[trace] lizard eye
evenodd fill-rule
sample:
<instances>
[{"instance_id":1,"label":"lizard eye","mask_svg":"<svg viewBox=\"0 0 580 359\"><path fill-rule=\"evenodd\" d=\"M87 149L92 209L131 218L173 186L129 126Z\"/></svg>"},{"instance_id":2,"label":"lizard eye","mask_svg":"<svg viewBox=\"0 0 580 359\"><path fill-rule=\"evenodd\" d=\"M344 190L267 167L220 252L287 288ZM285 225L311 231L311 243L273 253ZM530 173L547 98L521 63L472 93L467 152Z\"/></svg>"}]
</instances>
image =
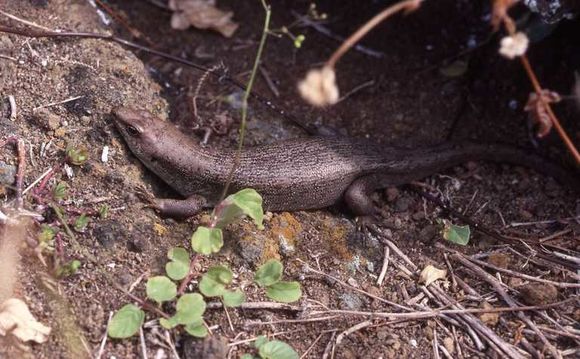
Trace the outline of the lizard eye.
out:
<instances>
[{"instance_id":1,"label":"lizard eye","mask_svg":"<svg viewBox=\"0 0 580 359\"><path fill-rule=\"evenodd\" d=\"M138 128L127 124L126 129L129 135L134 136L138 136L141 132Z\"/></svg>"}]
</instances>

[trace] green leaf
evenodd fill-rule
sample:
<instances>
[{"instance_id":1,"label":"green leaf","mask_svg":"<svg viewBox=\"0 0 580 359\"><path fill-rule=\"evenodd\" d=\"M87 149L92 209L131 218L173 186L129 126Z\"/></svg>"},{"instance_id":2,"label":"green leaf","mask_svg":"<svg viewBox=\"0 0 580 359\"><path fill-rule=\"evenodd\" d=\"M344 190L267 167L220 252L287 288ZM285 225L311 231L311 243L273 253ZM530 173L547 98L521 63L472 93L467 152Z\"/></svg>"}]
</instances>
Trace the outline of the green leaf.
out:
<instances>
[{"instance_id":1,"label":"green leaf","mask_svg":"<svg viewBox=\"0 0 580 359\"><path fill-rule=\"evenodd\" d=\"M200 254L207 255L218 252L223 245L223 234L221 228L209 228L201 226L192 234L191 242L193 250Z\"/></svg>"},{"instance_id":2,"label":"green leaf","mask_svg":"<svg viewBox=\"0 0 580 359\"><path fill-rule=\"evenodd\" d=\"M127 304L120 309L112 318L108 328L108 335L112 338L117 338L121 339L130 337L137 333L144 321L145 317L145 313L138 307L132 304Z\"/></svg>"},{"instance_id":3,"label":"green leaf","mask_svg":"<svg viewBox=\"0 0 580 359\"><path fill-rule=\"evenodd\" d=\"M240 358L241 359L255 359L255 357L253 355L249 354L245 353L247 354L243 354Z\"/></svg>"},{"instance_id":4,"label":"green leaf","mask_svg":"<svg viewBox=\"0 0 580 359\"><path fill-rule=\"evenodd\" d=\"M300 299L302 294L299 282L292 281L294 282L278 282L271 285L266 288L266 295L270 298L276 301L286 303L294 302Z\"/></svg>"},{"instance_id":5,"label":"green leaf","mask_svg":"<svg viewBox=\"0 0 580 359\"><path fill-rule=\"evenodd\" d=\"M258 268L255 274L254 278L255 282L261 286L266 287L271 285L277 282L281 279L283 270L283 266L281 262L275 259L271 259Z\"/></svg>"},{"instance_id":6,"label":"green leaf","mask_svg":"<svg viewBox=\"0 0 580 359\"><path fill-rule=\"evenodd\" d=\"M442 220L443 226L442 230L442 234L443 238L447 240L456 244L463 245L468 245L470 238L470 228L468 225L462 226L452 224L449 220Z\"/></svg>"},{"instance_id":7,"label":"green leaf","mask_svg":"<svg viewBox=\"0 0 580 359\"><path fill-rule=\"evenodd\" d=\"M216 227L222 228L233 221L235 219L243 215L246 215L253 219L258 228L263 229L263 217L262 198L254 189L244 189L229 196L218 205L215 212L218 217Z\"/></svg>"},{"instance_id":8,"label":"green leaf","mask_svg":"<svg viewBox=\"0 0 580 359\"><path fill-rule=\"evenodd\" d=\"M67 184L64 182L60 182L54 187L53 192L53 199L56 201L61 200L65 198L67 194Z\"/></svg>"},{"instance_id":9,"label":"green leaf","mask_svg":"<svg viewBox=\"0 0 580 359\"><path fill-rule=\"evenodd\" d=\"M73 165L75 165L79 166L85 163L88 159L88 153L86 149L82 149L68 148L66 152L67 162Z\"/></svg>"},{"instance_id":10,"label":"green leaf","mask_svg":"<svg viewBox=\"0 0 580 359\"><path fill-rule=\"evenodd\" d=\"M200 320L206 309L206 304L202 296L198 293L189 293L180 297L176 305L176 314L175 316L179 324L189 324Z\"/></svg>"},{"instance_id":11,"label":"green leaf","mask_svg":"<svg viewBox=\"0 0 580 359\"><path fill-rule=\"evenodd\" d=\"M266 343L268 342L268 340L266 336L261 335L255 340L254 345L254 347L258 349Z\"/></svg>"},{"instance_id":12,"label":"green leaf","mask_svg":"<svg viewBox=\"0 0 580 359\"><path fill-rule=\"evenodd\" d=\"M468 68L468 62L466 61L461 60L457 60L447 66L440 68L440 73L445 76L450 78L459 77L465 74Z\"/></svg>"},{"instance_id":13,"label":"green leaf","mask_svg":"<svg viewBox=\"0 0 580 359\"><path fill-rule=\"evenodd\" d=\"M184 327L185 331L192 336L201 338L205 337L209 334L208 333L207 329L203 323L203 320L199 320L189 324Z\"/></svg>"},{"instance_id":14,"label":"green leaf","mask_svg":"<svg viewBox=\"0 0 580 359\"><path fill-rule=\"evenodd\" d=\"M227 307L237 307L244 303L246 299L245 294L239 289L235 290L237 291L225 291L223 294L223 304Z\"/></svg>"},{"instance_id":15,"label":"green leaf","mask_svg":"<svg viewBox=\"0 0 580 359\"><path fill-rule=\"evenodd\" d=\"M89 221L89 217L85 216L87 215L83 213L75 220L74 227L75 231L80 232L84 232L87 226Z\"/></svg>"},{"instance_id":16,"label":"green leaf","mask_svg":"<svg viewBox=\"0 0 580 359\"><path fill-rule=\"evenodd\" d=\"M165 318L160 318L159 321L160 325L162 326L166 329L171 329L175 327L180 324L179 323L178 320L176 316L174 316L167 319Z\"/></svg>"},{"instance_id":17,"label":"green leaf","mask_svg":"<svg viewBox=\"0 0 580 359\"><path fill-rule=\"evenodd\" d=\"M177 293L177 288L175 284L168 278L164 276L155 276L148 279L146 286L146 291L147 297L159 303L171 300L175 298Z\"/></svg>"},{"instance_id":18,"label":"green leaf","mask_svg":"<svg viewBox=\"0 0 580 359\"><path fill-rule=\"evenodd\" d=\"M99 211L98 209L99 217L102 219L106 219L108 216L109 211L110 207L106 204L102 204L104 205L100 206Z\"/></svg>"},{"instance_id":19,"label":"green leaf","mask_svg":"<svg viewBox=\"0 0 580 359\"><path fill-rule=\"evenodd\" d=\"M259 347L259 352L260 356L264 359L298 359L299 357L295 350L289 345L281 341L276 340L272 340Z\"/></svg>"},{"instance_id":20,"label":"green leaf","mask_svg":"<svg viewBox=\"0 0 580 359\"><path fill-rule=\"evenodd\" d=\"M169 277L174 280L180 280L186 277L189 272L190 262L189 253L183 248L175 247L170 249L168 253L168 258L171 260L165 265L166 272Z\"/></svg>"},{"instance_id":21,"label":"green leaf","mask_svg":"<svg viewBox=\"0 0 580 359\"><path fill-rule=\"evenodd\" d=\"M221 296L226 291L225 286L231 282L233 277L233 273L225 266L215 266L210 268L206 274L202 278L199 284L199 288L202 293L206 296L211 297Z\"/></svg>"}]
</instances>

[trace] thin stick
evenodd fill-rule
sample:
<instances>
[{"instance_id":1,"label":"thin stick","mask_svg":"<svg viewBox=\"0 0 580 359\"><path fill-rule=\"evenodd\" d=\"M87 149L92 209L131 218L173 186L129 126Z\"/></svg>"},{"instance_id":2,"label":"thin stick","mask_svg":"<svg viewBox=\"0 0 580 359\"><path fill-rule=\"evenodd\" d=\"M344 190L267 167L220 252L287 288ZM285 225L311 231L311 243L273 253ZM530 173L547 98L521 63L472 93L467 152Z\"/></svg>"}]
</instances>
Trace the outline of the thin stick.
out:
<instances>
[{"instance_id":1,"label":"thin stick","mask_svg":"<svg viewBox=\"0 0 580 359\"><path fill-rule=\"evenodd\" d=\"M29 26L33 27L47 31L52 31L50 32L54 31L48 28L37 24L33 22L28 21L24 19L22 19L16 16L0 10L0 14L1 14L11 19Z\"/></svg>"},{"instance_id":2,"label":"thin stick","mask_svg":"<svg viewBox=\"0 0 580 359\"><path fill-rule=\"evenodd\" d=\"M143 359L148 359L147 352L147 350L142 326L140 326L139 329L139 336L140 340L141 354Z\"/></svg>"},{"instance_id":3,"label":"thin stick","mask_svg":"<svg viewBox=\"0 0 580 359\"><path fill-rule=\"evenodd\" d=\"M26 166L26 149L24 141L20 138L17 143L18 159L19 164L18 165L17 175L16 182L16 208L19 209L23 207L22 189Z\"/></svg>"},{"instance_id":4,"label":"thin stick","mask_svg":"<svg viewBox=\"0 0 580 359\"><path fill-rule=\"evenodd\" d=\"M104 334L99 347L99 350L95 358L98 359L100 359L104 351L105 346L107 341L108 335L108 330L111 319L113 315L113 314L112 310L109 314L108 320L107 323L105 330L105 334Z\"/></svg>"},{"instance_id":5,"label":"thin stick","mask_svg":"<svg viewBox=\"0 0 580 359\"><path fill-rule=\"evenodd\" d=\"M401 309L408 311L412 311L412 309L406 306L401 305L370 293L355 287L333 276L328 274L321 271L316 270L310 266L305 262L299 259L296 260L307 266L307 270L323 276L327 278L331 279L336 282L345 287L357 292L365 295L372 298L395 307Z\"/></svg>"},{"instance_id":6,"label":"thin stick","mask_svg":"<svg viewBox=\"0 0 580 359\"><path fill-rule=\"evenodd\" d=\"M66 103L74 101L84 97L83 95L78 95L80 96L76 96L65 99L61 101L54 102L43 105L33 108L33 112L38 110L38 109L50 107Z\"/></svg>"},{"instance_id":7,"label":"thin stick","mask_svg":"<svg viewBox=\"0 0 580 359\"><path fill-rule=\"evenodd\" d=\"M347 336L357 331L365 328L373 324L372 321L368 320L357 324L349 328L338 335L336 339L336 345L340 345L343 339Z\"/></svg>"},{"instance_id":8,"label":"thin stick","mask_svg":"<svg viewBox=\"0 0 580 359\"><path fill-rule=\"evenodd\" d=\"M538 98L542 103L546 109L551 121L553 124L562 140L574 158L576 162L576 164L580 164L580 154L566 132L561 125L558 119L555 115L550 105L544 99L542 95L542 88L536 76L531 67L526 55L524 53L520 58L522 64L528 76L531 81Z\"/></svg>"},{"instance_id":9,"label":"thin stick","mask_svg":"<svg viewBox=\"0 0 580 359\"><path fill-rule=\"evenodd\" d=\"M510 270L495 266L493 264L481 261L474 258L466 257L466 259L481 266L487 267L500 272L508 274L512 276L518 277L532 281L550 284L558 287L565 288L580 288L580 283L558 282L550 280L543 279ZM455 255L459 255L457 251Z\"/></svg>"},{"instance_id":10,"label":"thin stick","mask_svg":"<svg viewBox=\"0 0 580 359\"><path fill-rule=\"evenodd\" d=\"M516 308L520 308L515 301L508 294L500 282L494 277L473 263L472 263L465 257L459 254L455 254L451 256L476 273L476 275L490 284L494 289L510 307ZM520 320L524 321L538 336L544 344L545 346L551 353L554 358L561 358L561 356L557 349L550 343L534 322L529 319L524 313L518 311L516 314ZM577 300L577 297L570 298Z\"/></svg>"},{"instance_id":11,"label":"thin stick","mask_svg":"<svg viewBox=\"0 0 580 359\"><path fill-rule=\"evenodd\" d=\"M17 108L16 101L13 95L9 95L8 98L9 103L10 107L10 114L9 118L11 121L15 121L16 120L17 112Z\"/></svg>"},{"instance_id":12,"label":"thin stick","mask_svg":"<svg viewBox=\"0 0 580 359\"><path fill-rule=\"evenodd\" d=\"M378 286L382 286L387 270L389 262L390 251L390 247L385 245L384 250L384 258L382 268L380 274L378 278L377 283Z\"/></svg>"},{"instance_id":13,"label":"thin stick","mask_svg":"<svg viewBox=\"0 0 580 359\"><path fill-rule=\"evenodd\" d=\"M218 203L222 202L227 194L233 178L235 170L238 168L244 143L248 108L248 101L255 79L266 40L268 34L271 12L269 5L266 4L265 0L261 0L265 11L265 19L261 38L256 56L248 84L247 84L242 103L242 114L238 144L238 146L233 164L228 175L222 194Z\"/></svg>"},{"instance_id":14,"label":"thin stick","mask_svg":"<svg viewBox=\"0 0 580 359\"><path fill-rule=\"evenodd\" d=\"M305 358L308 354L314 347L321 338L325 333L322 333L318 335L318 336L315 340L307 349L300 357L300 359L301 359Z\"/></svg>"},{"instance_id":15,"label":"thin stick","mask_svg":"<svg viewBox=\"0 0 580 359\"><path fill-rule=\"evenodd\" d=\"M411 11L417 9L422 1L420 0L406 0L395 4L387 8L372 18L342 43L340 47L335 51L326 63L326 66L333 68L338 60L354 45L371 30L387 18L396 13L404 10Z\"/></svg>"}]
</instances>

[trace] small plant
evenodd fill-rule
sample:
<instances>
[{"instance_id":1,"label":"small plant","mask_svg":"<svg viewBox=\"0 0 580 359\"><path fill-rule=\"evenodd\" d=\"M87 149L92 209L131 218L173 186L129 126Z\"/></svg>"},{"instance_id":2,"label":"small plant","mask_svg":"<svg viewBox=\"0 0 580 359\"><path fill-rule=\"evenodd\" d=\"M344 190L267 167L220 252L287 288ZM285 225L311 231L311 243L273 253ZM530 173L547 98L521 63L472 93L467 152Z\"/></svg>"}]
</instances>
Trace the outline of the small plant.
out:
<instances>
[{"instance_id":1,"label":"small plant","mask_svg":"<svg viewBox=\"0 0 580 359\"><path fill-rule=\"evenodd\" d=\"M276 340L269 341L265 336L261 336L254 342L254 346L258 351L258 357L250 354L245 354L240 358L242 359L298 359L299 356L296 352L291 346L284 342Z\"/></svg>"},{"instance_id":2,"label":"small plant","mask_svg":"<svg viewBox=\"0 0 580 359\"><path fill-rule=\"evenodd\" d=\"M194 251L203 255L207 255L218 252L223 247L223 235L222 228L236 219L243 216L248 216L253 219L258 228L262 229L263 216L262 199L260 195L253 189L244 189L227 197L216 207L212 216L212 221L209 227L201 226L193 233L191 240L191 244Z\"/></svg>"},{"instance_id":3,"label":"small plant","mask_svg":"<svg viewBox=\"0 0 580 359\"><path fill-rule=\"evenodd\" d=\"M82 148L83 149L77 149L72 147L68 147L66 151L66 162L73 165L79 166L85 163L88 159L88 153L86 149Z\"/></svg>"},{"instance_id":4,"label":"small plant","mask_svg":"<svg viewBox=\"0 0 580 359\"><path fill-rule=\"evenodd\" d=\"M85 231L89 221L89 217L87 217L87 215L83 213L76 219L74 223L74 227L75 231L80 232L82 232L81 233Z\"/></svg>"},{"instance_id":5,"label":"small plant","mask_svg":"<svg viewBox=\"0 0 580 359\"><path fill-rule=\"evenodd\" d=\"M280 261L273 259L259 267L255 274L254 280L257 284L266 289L266 295L270 298L276 301L287 303L293 302L299 300L302 294L300 284L295 281L289 282L281 281L283 270L283 266Z\"/></svg>"},{"instance_id":6,"label":"small plant","mask_svg":"<svg viewBox=\"0 0 580 359\"><path fill-rule=\"evenodd\" d=\"M53 199L56 201L62 200L66 198L67 194L67 186L65 182L60 182L54 187L53 192Z\"/></svg>"},{"instance_id":7,"label":"small plant","mask_svg":"<svg viewBox=\"0 0 580 359\"><path fill-rule=\"evenodd\" d=\"M232 282L233 274L226 266L214 266L208 270L206 274L202 278L199 284L199 288L202 294L208 297L221 297L224 306L229 307L236 307L245 302L245 294L239 289L232 291L227 290L226 286Z\"/></svg>"}]
</instances>

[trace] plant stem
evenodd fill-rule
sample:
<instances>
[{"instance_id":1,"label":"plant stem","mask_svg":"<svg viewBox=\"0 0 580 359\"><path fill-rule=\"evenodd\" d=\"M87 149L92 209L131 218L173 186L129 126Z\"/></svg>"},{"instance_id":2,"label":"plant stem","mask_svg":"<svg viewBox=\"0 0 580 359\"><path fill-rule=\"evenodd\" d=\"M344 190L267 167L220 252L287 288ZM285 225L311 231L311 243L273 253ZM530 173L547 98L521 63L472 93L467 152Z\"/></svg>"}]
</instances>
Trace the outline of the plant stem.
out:
<instances>
[{"instance_id":1,"label":"plant stem","mask_svg":"<svg viewBox=\"0 0 580 359\"><path fill-rule=\"evenodd\" d=\"M266 4L265 0L261 0L263 6L265 11L265 20L261 38L256 56L248 84L247 84L242 103L242 114L238 146L232 167L230 171L219 202L223 201L223 200L227 194L233 178L234 173L239 165L242 150L245 137L246 124L247 120L248 100L251 94L251 90L253 86L256 75L268 33L271 14L270 7Z\"/></svg>"}]
</instances>

